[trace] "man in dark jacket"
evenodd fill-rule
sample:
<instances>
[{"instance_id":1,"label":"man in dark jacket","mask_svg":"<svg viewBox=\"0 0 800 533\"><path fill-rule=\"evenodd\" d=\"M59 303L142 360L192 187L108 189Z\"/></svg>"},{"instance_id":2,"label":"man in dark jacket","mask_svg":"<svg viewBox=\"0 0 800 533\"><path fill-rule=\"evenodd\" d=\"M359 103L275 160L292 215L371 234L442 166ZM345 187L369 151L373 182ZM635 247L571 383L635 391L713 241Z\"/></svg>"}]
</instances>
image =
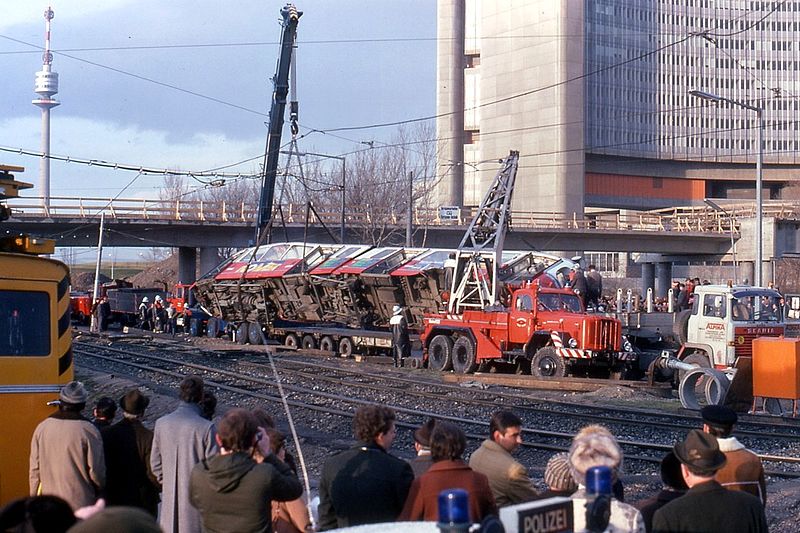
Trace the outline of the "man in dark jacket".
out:
<instances>
[{"instance_id":1,"label":"man in dark jacket","mask_svg":"<svg viewBox=\"0 0 800 533\"><path fill-rule=\"evenodd\" d=\"M254 415L245 409L237 408L225 413L218 425L216 439L221 453L198 463L192 471L190 483L190 503L199 510L202 517L203 530L207 532L244 531L257 533L271 531L271 511L272 501L291 501L302 495L302 486L290 468L272 453L269 436L263 428L259 428ZM264 462L258 464L252 457L255 446L264 458Z\"/></svg>"},{"instance_id":2,"label":"man in dark jacket","mask_svg":"<svg viewBox=\"0 0 800 533\"><path fill-rule=\"evenodd\" d=\"M588 266L588 271L585 276L587 284L587 299L588 303L594 305L596 308L599 304L602 296L602 276L594 264Z\"/></svg>"},{"instance_id":3,"label":"man in dark jacket","mask_svg":"<svg viewBox=\"0 0 800 533\"><path fill-rule=\"evenodd\" d=\"M681 473L681 464L675 455L673 451L669 451L662 460L660 466L661 477L664 487L659 493L649 498L638 503L636 506L640 511L644 519L646 531L651 533L652 529L653 517L656 511L668 503L684 495L688 489Z\"/></svg>"},{"instance_id":4,"label":"man in dark jacket","mask_svg":"<svg viewBox=\"0 0 800 533\"><path fill-rule=\"evenodd\" d=\"M393 308L393 315L390 319L390 324L392 331L392 346L394 365L396 367L402 366L404 359L410 357L410 341L407 321L403 313L402 307L395 305Z\"/></svg>"},{"instance_id":5,"label":"man in dark jacket","mask_svg":"<svg viewBox=\"0 0 800 533\"><path fill-rule=\"evenodd\" d=\"M148 511L153 517L157 517L160 487L155 477L151 472L150 459L153 437L153 432L142 425L141 419L149 403L149 398L141 393L137 388L125 393L119 401L123 414L123 419L114 425L102 429L101 433L103 440L107 471L106 501L109 506L120 505L137 507Z\"/></svg>"},{"instance_id":6,"label":"man in dark jacket","mask_svg":"<svg viewBox=\"0 0 800 533\"><path fill-rule=\"evenodd\" d=\"M720 450L716 438L699 430L691 430L685 441L675 444L673 450L681 465L682 475L689 489L685 495L670 502L655 513L653 520L653 531L659 533L669 533L712 531L735 531L739 533L759 533L768 531L764 509L759 499L745 492L727 490L714 480L715 473L727 462L725 456Z\"/></svg>"},{"instance_id":7,"label":"man in dark jacket","mask_svg":"<svg viewBox=\"0 0 800 533\"><path fill-rule=\"evenodd\" d=\"M412 469L408 463L389 454L388 451L396 435L395 421L396 417L393 409L380 405L372 405L359 408L354 418L354 433L360 444L328 459L323 468L319 484L319 531L357 525L395 521L402 510L414 477Z\"/></svg>"},{"instance_id":8,"label":"man in dark jacket","mask_svg":"<svg viewBox=\"0 0 800 533\"><path fill-rule=\"evenodd\" d=\"M584 308L586 307L587 301L587 292L588 286L584 271L578 264L573 269L570 280L570 287L580 298Z\"/></svg>"}]
</instances>

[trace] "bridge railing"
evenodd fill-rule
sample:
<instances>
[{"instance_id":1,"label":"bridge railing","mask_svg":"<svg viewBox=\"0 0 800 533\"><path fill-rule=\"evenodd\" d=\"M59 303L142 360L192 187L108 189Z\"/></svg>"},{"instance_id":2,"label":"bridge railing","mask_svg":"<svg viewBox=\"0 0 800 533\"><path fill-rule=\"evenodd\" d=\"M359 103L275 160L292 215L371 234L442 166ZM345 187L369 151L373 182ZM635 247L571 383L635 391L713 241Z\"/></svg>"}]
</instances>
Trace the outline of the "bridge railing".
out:
<instances>
[{"instance_id":1,"label":"bridge railing","mask_svg":"<svg viewBox=\"0 0 800 533\"><path fill-rule=\"evenodd\" d=\"M257 218L256 205L248 202L189 200L159 200L135 198L96 198L59 196L50 198L49 206L45 207L41 198L31 197L16 199L9 203L13 217L18 219L71 218L86 219L97 218L102 211L111 219L224 223L252 223ZM573 213L513 211L511 215L511 226L517 228L562 230L730 233L732 224L735 235L739 232L740 220L755 216L754 203L725 204L730 216L705 206L674 208L646 211L613 211L581 214ZM403 225L406 220L406 211L375 208L368 206L347 206L344 220L348 226L362 226ZM475 214L475 208L462 208L456 219L440 219L439 209L419 207L413 211L413 225L418 226L466 226ZM306 218L306 204L286 204L275 215L275 224L285 223L302 224ZM772 201L764 203L764 216L783 218L800 218L800 206L789 203ZM317 214L325 224L335 227L341 223L341 211L337 206L329 210L317 207Z\"/></svg>"}]
</instances>

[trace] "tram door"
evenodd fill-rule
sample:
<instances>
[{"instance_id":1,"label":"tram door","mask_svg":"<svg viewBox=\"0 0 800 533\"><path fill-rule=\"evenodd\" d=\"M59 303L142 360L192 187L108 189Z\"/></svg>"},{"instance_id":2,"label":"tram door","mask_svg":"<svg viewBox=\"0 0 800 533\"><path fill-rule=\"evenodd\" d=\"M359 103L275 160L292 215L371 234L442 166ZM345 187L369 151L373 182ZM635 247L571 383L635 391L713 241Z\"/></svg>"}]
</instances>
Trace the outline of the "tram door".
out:
<instances>
[{"instance_id":1,"label":"tram door","mask_svg":"<svg viewBox=\"0 0 800 533\"><path fill-rule=\"evenodd\" d=\"M0 254L0 505L29 494L28 470L31 438L37 424L57 409L47 403L58 399L59 389L73 378L73 371L69 314L69 277L67 268L57 261L27 256Z\"/></svg>"}]
</instances>

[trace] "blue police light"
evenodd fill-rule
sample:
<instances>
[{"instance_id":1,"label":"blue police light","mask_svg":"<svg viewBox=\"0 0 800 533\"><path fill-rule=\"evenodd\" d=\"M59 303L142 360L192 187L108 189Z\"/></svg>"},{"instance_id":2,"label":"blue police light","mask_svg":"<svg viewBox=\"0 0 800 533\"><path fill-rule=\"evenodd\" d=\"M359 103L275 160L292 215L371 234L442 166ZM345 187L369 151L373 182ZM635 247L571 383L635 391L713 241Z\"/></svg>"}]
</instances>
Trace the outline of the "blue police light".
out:
<instances>
[{"instance_id":1,"label":"blue police light","mask_svg":"<svg viewBox=\"0 0 800 533\"><path fill-rule=\"evenodd\" d=\"M588 495L610 495L612 492L612 471L610 467L606 466L596 466L588 469L586 473L586 491Z\"/></svg>"},{"instance_id":2,"label":"blue police light","mask_svg":"<svg viewBox=\"0 0 800 533\"><path fill-rule=\"evenodd\" d=\"M469 529L470 525L468 499L468 494L466 490L460 489L451 489L440 492L438 499L438 507L439 515L438 526L440 531L450 533L465 532Z\"/></svg>"}]
</instances>

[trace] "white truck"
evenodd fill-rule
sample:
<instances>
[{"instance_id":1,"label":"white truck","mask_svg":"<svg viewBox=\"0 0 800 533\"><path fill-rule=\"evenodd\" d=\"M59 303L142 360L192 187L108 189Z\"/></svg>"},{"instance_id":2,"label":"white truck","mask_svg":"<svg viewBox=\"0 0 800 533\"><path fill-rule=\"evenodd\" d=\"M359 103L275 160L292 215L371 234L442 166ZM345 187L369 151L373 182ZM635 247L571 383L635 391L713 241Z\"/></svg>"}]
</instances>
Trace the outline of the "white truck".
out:
<instances>
[{"instance_id":1,"label":"white truck","mask_svg":"<svg viewBox=\"0 0 800 533\"><path fill-rule=\"evenodd\" d=\"M724 401L739 359L752 357L752 341L758 337L798 336L799 322L786 322L784 297L775 289L748 286L700 285L694 288L692 308L680 314L676 320L676 328L682 345L676 354L664 353L664 357L656 362L655 367L677 370L680 399L686 408L699 408L700 398L704 397L707 403L719 403Z\"/></svg>"}]
</instances>

